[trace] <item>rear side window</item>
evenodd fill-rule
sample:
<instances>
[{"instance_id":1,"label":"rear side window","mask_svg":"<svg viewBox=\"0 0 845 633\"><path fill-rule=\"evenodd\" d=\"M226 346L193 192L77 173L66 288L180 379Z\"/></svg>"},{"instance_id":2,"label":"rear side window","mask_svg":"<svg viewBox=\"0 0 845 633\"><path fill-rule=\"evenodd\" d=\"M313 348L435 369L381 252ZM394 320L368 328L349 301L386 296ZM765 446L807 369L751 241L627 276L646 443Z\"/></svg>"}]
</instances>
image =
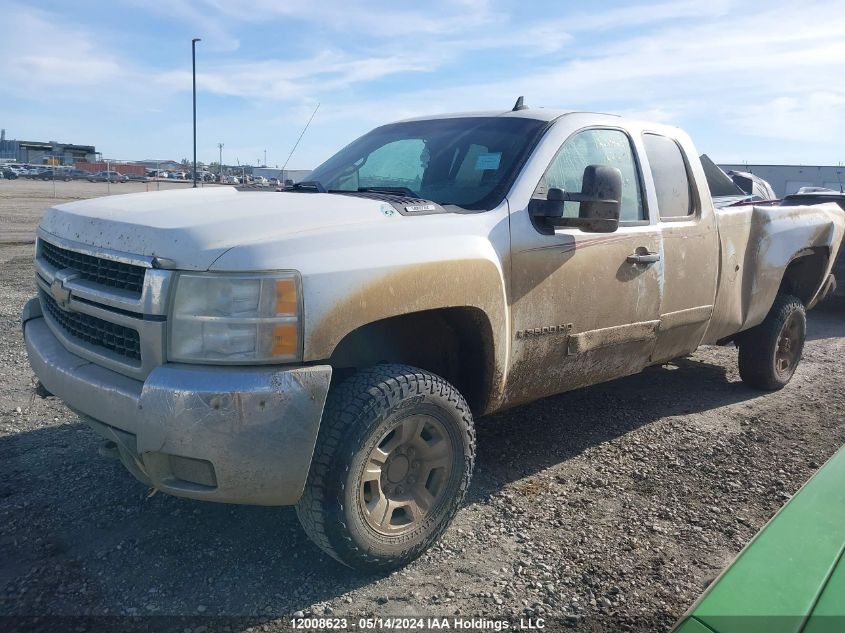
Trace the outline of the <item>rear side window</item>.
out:
<instances>
[{"instance_id":1,"label":"rear side window","mask_svg":"<svg viewBox=\"0 0 845 633\"><path fill-rule=\"evenodd\" d=\"M644 137L644 144L650 167L655 187L660 218L678 218L690 216L694 213L694 209L689 177L685 161L679 145L673 139L655 134L647 133Z\"/></svg>"}]
</instances>

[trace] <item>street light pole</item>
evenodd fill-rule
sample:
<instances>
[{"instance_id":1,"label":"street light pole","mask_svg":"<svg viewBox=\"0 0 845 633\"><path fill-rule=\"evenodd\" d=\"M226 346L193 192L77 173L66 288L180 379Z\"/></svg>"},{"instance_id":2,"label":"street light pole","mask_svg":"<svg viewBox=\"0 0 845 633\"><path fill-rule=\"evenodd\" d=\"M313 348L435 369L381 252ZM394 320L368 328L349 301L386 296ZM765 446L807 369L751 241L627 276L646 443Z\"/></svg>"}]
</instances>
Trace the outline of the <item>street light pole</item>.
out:
<instances>
[{"instance_id":1,"label":"street light pole","mask_svg":"<svg viewBox=\"0 0 845 633\"><path fill-rule=\"evenodd\" d=\"M222 150L224 145L221 141L218 145L219 152L218 173L218 182L222 184Z\"/></svg>"},{"instance_id":2,"label":"street light pole","mask_svg":"<svg viewBox=\"0 0 845 633\"><path fill-rule=\"evenodd\" d=\"M193 188L197 188L197 182L196 133L196 72L195 49L196 43L202 40L199 38L192 38L192 72L193 94Z\"/></svg>"}]
</instances>

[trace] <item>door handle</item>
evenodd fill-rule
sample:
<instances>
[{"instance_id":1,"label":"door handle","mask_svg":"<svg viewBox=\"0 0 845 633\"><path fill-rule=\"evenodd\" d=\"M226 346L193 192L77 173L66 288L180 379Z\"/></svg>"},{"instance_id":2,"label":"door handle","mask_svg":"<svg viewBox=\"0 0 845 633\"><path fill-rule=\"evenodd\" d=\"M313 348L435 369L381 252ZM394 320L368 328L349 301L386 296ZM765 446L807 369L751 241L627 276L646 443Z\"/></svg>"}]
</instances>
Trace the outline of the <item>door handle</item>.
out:
<instances>
[{"instance_id":1,"label":"door handle","mask_svg":"<svg viewBox=\"0 0 845 633\"><path fill-rule=\"evenodd\" d=\"M626 258L628 262L638 264L651 264L660 261L660 254L655 252L649 252L644 250L644 252L631 254Z\"/></svg>"}]
</instances>

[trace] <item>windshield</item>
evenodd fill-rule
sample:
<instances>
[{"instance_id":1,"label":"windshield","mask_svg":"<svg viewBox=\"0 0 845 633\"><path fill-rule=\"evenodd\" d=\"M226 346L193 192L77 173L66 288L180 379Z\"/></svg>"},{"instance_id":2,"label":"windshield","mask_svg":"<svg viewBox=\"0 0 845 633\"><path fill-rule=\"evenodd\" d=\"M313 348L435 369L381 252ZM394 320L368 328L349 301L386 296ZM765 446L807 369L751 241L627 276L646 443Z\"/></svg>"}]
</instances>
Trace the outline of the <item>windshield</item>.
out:
<instances>
[{"instance_id":1,"label":"windshield","mask_svg":"<svg viewBox=\"0 0 845 633\"><path fill-rule=\"evenodd\" d=\"M406 122L382 126L357 139L314 170L305 180L318 182L327 190L340 192L390 188L444 205L455 205L468 209L489 209L498 205L506 194L526 158L547 125L545 121L514 117L467 117Z\"/></svg>"}]
</instances>

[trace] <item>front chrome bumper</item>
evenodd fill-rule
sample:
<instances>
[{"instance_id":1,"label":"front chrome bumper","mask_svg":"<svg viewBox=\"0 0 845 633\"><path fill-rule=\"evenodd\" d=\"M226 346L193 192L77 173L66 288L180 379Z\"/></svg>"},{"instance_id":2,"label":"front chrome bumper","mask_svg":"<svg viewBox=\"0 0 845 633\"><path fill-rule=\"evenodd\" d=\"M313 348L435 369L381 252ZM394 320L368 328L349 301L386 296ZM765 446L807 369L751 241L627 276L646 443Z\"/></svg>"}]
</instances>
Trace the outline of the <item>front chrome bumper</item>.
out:
<instances>
[{"instance_id":1,"label":"front chrome bumper","mask_svg":"<svg viewBox=\"0 0 845 633\"><path fill-rule=\"evenodd\" d=\"M24 336L31 366L44 387L62 400L102 436L117 443L121 459L135 476L156 488L173 495L220 502L266 505L290 505L302 495L332 374L329 365L285 369L268 367L215 367L168 363L152 370L143 382L114 372L69 352L49 329L34 298L23 308Z\"/></svg>"}]
</instances>

